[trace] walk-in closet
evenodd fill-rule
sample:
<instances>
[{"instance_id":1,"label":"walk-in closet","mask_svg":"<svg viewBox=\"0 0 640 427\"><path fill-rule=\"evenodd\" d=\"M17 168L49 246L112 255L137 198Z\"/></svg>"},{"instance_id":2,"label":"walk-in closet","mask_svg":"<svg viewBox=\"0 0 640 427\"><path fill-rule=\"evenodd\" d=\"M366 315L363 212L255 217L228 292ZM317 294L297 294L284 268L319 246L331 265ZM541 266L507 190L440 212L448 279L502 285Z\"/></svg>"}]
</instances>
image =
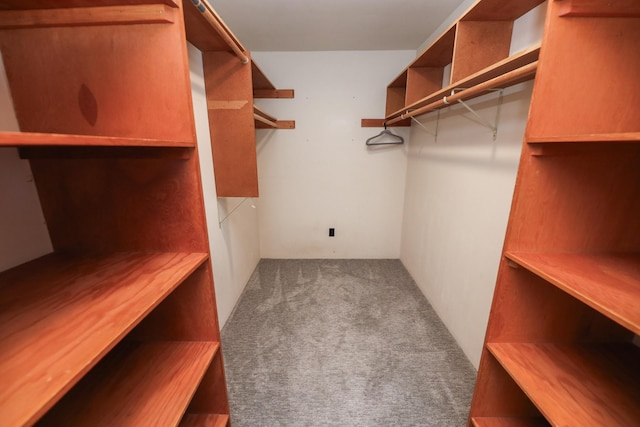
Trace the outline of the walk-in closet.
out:
<instances>
[{"instance_id":1,"label":"walk-in closet","mask_svg":"<svg viewBox=\"0 0 640 427\"><path fill-rule=\"evenodd\" d=\"M436 427L640 426L640 3L636 0L444 0L299 2L292 0L0 0L0 426L432 426Z\"/></svg>"}]
</instances>

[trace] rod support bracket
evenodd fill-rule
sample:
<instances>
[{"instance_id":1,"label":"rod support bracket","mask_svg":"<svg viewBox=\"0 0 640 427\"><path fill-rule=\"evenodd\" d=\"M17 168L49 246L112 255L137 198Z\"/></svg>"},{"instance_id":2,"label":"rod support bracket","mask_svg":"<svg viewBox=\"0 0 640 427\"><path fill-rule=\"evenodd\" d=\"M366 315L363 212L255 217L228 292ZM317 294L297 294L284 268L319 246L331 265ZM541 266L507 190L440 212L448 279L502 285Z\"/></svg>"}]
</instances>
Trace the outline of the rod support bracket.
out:
<instances>
[{"instance_id":1,"label":"rod support bracket","mask_svg":"<svg viewBox=\"0 0 640 427\"><path fill-rule=\"evenodd\" d=\"M495 122L491 123L482 117L470 106L466 102L461 99L458 99L457 102L466 108L469 112L473 114L476 122L482 126L487 128L492 131L493 141L495 141L497 137L499 119L502 101L503 93L504 89L500 88L496 89L487 89L487 91L499 93L499 100L496 113ZM454 95L456 91L461 91L466 89L463 88L453 88L450 95ZM446 101L446 97L443 101L448 104Z\"/></svg>"}]
</instances>

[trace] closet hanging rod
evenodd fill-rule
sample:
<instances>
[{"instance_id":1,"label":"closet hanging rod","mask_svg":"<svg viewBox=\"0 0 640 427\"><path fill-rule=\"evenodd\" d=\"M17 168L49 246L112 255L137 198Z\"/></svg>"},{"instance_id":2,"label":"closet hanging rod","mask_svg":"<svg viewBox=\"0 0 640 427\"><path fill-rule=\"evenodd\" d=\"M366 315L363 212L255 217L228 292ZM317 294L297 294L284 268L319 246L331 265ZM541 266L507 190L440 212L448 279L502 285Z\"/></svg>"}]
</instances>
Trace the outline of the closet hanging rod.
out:
<instances>
[{"instance_id":1,"label":"closet hanging rod","mask_svg":"<svg viewBox=\"0 0 640 427\"><path fill-rule=\"evenodd\" d=\"M249 63L249 57L244 52L244 47L230 33L230 31L207 2L202 0L190 0L193 4L206 20L216 31L224 41L233 51L243 64Z\"/></svg>"},{"instance_id":2,"label":"closet hanging rod","mask_svg":"<svg viewBox=\"0 0 640 427\"><path fill-rule=\"evenodd\" d=\"M456 101L461 100L467 100L480 95L489 90L497 88L501 88L522 82L525 77L535 74L537 68L538 62L536 61L479 84L468 89L448 96L417 109L409 111L397 117L386 122L387 126L392 125L397 122L435 110L443 108Z\"/></svg>"}]
</instances>

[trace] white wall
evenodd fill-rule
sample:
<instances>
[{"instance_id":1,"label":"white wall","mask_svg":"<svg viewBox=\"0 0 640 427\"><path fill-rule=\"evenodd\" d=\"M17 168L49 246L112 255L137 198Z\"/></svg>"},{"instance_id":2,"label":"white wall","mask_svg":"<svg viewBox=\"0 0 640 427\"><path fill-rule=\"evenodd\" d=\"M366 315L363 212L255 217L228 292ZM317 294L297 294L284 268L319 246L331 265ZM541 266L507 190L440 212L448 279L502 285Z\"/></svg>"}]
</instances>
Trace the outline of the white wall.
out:
<instances>
[{"instance_id":1,"label":"white wall","mask_svg":"<svg viewBox=\"0 0 640 427\"><path fill-rule=\"evenodd\" d=\"M441 110L437 141L414 124L411 129L402 234L401 260L473 364L478 366L486 328L512 197L531 96L532 81L505 90L500 112L497 139L493 141L491 131L473 122L473 116L460 105ZM541 6L515 23L511 51L516 52L540 40L545 9ZM482 117L491 122L495 120L498 104L498 96L494 94L468 101ZM436 125L436 112L418 117L428 128L434 129Z\"/></svg>"},{"instance_id":2,"label":"white wall","mask_svg":"<svg viewBox=\"0 0 640 427\"><path fill-rule=\"evenodd\" d=\"M417 126L412 127L407 178L400 259L472 362L477 366L484 336L508 217L530 98L531 83L505 90L500 118L498 136L494 143L490 131L470 121L470 115L461 107L457 106L441 113L437 143ZM489 95L469 103L484 117L493 120L497 106L496 95ZM435 113L419 117L426 127L435 128Z\"/></svg>"},{"instance_id":3,"label":"white wall","mask_svg":"<svg viewBox=\"0 0 640 427\"><path fill-rule=\"evenodd\" d=\"M19 159L17 148L0 148L0 272L51 252L52 248L42 211L28 161ZM19 128L15 114L2 59L0 54L0 130L7 131L18 131Z\"/></svg>"},{"instance_id":4,"label":"white wall","mask_svg":"<svg viewBox=\"0 0 640 427\"><path fill-rule=\"evenodd\" d=\"M295 99L256 100L256 104L280 119L296 119L296 130L258 130L258 161L260 186L259 211L261 254L263 258L398 258L399 254L406 161L406 145L376 150L367 149L364 140L380 132L382 128L360 128L360 118L383 118L387 86L416 54L412 51L375 51L349 52L254 52L252 56L277 88L295 90ZM335 237L328 237L329 227L335 228ZM407 135L407 128L398 130Z\"/></svg>"},{"instance_id":5,"label":"white wall","mask_svg":"<svg viewBox=\"0 0 640 427\"><path fill-rule=\"evenodd\" d=\"M210 247L211 251L219 321L221 328L227 320L248 280L260 259L258 227L258 217L251 200L231 198L217 199L209 132L201 53L193 46L189 44L189 61L198 146Z\"/></svg>"}]
</instances>

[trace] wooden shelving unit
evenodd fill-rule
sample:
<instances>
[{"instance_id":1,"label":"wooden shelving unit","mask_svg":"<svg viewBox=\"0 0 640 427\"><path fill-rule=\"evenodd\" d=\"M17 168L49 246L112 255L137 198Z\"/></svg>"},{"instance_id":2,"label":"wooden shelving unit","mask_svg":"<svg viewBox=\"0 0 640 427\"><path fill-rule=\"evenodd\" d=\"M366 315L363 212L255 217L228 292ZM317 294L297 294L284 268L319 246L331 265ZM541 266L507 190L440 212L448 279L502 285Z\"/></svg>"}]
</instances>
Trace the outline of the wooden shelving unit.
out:
<instances>
[{"instance_id":1,"label":"wooden shelving unit","mask_svg":"<svg viewBox=\"0 0 640 427\"><path fill-rule=\"evenodd\" d=\"M211 13L208 19L191 4L185 6L185 19L187 23L187 39L203 52L203 62L214 168L217 197L259 197L256 151L255 128L272 129L295 129L295 122L291 120L281 121L255 107L253 98L294 98L294 91L290 89L278 90L269 80L251 57L251 55L205 0L202 0L202 6ZM220 24L217 30L210 24L212 20ZM247 59L246 63L242 62L243 57Z\"/></svg>"},{"instance_id":2,"label":"wooden shelving unit","mask_svg":"<svg viewBox=\"0 0 640 427\"><path fill-rule=\"evenodd\" d=\"M140 321L187 277L207 259L206 254L142 254L128 253L89 258L48 256L1 274L1 299L4 303L0 318L4 326L0 338L4 355L0 362L0 374L5 382L12 385L0 391L0 413L13 414L14 418L2 417L10 425L28 423L47 409Z\"/></svg>"},{"instance_id":3,"label":"wooden shelving unit","mask_svg":"<svg viewBox=\"0 0 640 427\"><path fill-rule=\"evenodd\" d=\"M488 93L489 89L503 88L533 79L535 75L535 67L523 68L536 63L541 47L535 46L510 56L509 55L513 23L518 18L545 1L543 0L529 0L506 4L493 0L481 0L476 3L427 48L388 86L385 123L389 125L396 125L404 119L449 106L445 98L451 96L453 90L460 88L465 100ZM445 68L450 65L450 74L445 80ZM522 73L514 73L520 69Z\"/></svg>"},{"instance_id":4,"label":"wooden shelving unit","mask_svg":"<svg viewBox=\"0 0 640 427\"><path fill-rule=\"evenodd\" d=\"M447 107L457 99L469 100L483 95L496 88L504 88L533 79L535 75L540 46L534 46L489 66L454 83L430 93L390 114L385 119L388 124L395 124L406 118L426 113Z\"/></svg>"},{"instance_id":5,"label":"wooden shelving unit","mask_svg":"<svg viewBox=\"0 0 640 427\"><path fill-rule=\"evenodd\" d=\"M531 105L506 238L470 414L469 426L527 425L538 421L546 425L585 425L628 426L640 424L640 350L637 337L640 332L640 184L640 87L636 78L640 65L637 49L640 42L640 13L635 5L621 3L605 5L581 0L562 1L550 0L548 9Z\"/></svg>"},{"instance_id":6,"label":"wooden shelving unit","mask_svg":"<svg viewBox=\"0 0 640 427\"><path fill-rule=\"evenodd\" d=\"M198 163L182 5L181 1L4 1L0 13L0 46L20 132L0 132L0 147L16 147L24 158L28 158L55 253L0 273L0 375L3 387L0 393L0 415L3 425L177 425L192 415L209 414L227 426L229 412Z\"/></svg>"}]
</instances>

